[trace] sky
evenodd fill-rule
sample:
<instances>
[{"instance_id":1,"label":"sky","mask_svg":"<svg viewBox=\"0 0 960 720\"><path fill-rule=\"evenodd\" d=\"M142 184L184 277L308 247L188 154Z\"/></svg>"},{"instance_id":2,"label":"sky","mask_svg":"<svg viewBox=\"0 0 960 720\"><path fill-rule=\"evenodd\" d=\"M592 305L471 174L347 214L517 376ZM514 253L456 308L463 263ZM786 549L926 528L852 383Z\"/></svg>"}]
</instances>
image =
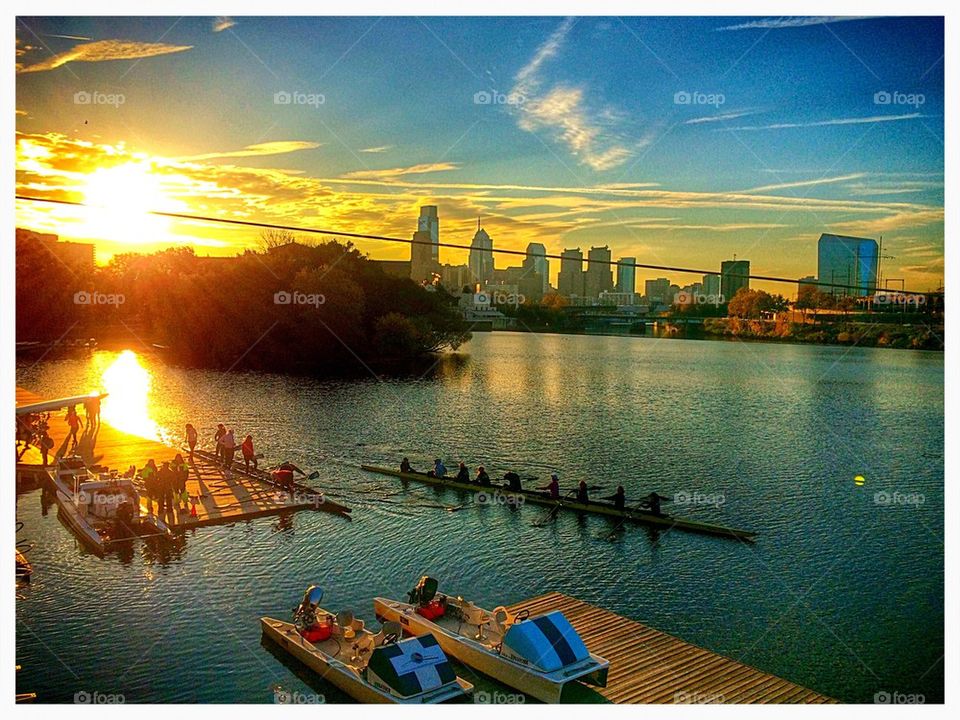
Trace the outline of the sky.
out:
<instances>
[{"instance_id":1,"label":"sky","mask_svg":"<svg viewBox=\"0 0 960 720\"><path fill-rule=\"evenodd\" d=\"M229 255L259 244L257 231L145 216L150 209L410 238L421 204L439 205L442 242L469 244L479 219L498 248L520 249L539 241L553 254L565 248L609 245L614 257L636 257L638 262L713 270L733 256L751 261L751 273L799 278L816 274L816 240L825 232L883 239L883 275L921 291L941 285L944 262L943 186L944 148L943 21L939 18L755 17L275 18L21 18L16 21L17 191L23 195L86 202L100 209L84 210L17 201L17 224L76 240L95 240L100 263L114 254L188 244L199 254ZM372 241L359 246L377 259L409 258L409 246ZM441 262L465 263L464 251L441 249ZM516 257L499 256L496 267L517 263ZM680 285L698 278L668 273ZM666 273L640 271L638 281Z\"/></svg>"}]
</instances>

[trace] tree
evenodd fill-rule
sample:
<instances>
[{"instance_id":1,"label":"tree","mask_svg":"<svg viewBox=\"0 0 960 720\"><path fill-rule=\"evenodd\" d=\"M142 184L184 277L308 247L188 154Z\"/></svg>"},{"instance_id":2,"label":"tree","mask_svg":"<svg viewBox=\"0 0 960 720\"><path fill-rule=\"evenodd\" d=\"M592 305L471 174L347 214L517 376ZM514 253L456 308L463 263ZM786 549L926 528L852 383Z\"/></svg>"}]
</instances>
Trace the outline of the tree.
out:
<instances>
[{"instance_id":1,"label":"tree","mask_svg":"<svg viewBox=\"0 0 960 720\"><path fill-rule=\"evenodd\" d=\"M295 242L297 238L293 232L287 230L274 228L266 228L260 231L259 239L261 246L264 250L268 250Z\"/></svg>"}]
</instances>

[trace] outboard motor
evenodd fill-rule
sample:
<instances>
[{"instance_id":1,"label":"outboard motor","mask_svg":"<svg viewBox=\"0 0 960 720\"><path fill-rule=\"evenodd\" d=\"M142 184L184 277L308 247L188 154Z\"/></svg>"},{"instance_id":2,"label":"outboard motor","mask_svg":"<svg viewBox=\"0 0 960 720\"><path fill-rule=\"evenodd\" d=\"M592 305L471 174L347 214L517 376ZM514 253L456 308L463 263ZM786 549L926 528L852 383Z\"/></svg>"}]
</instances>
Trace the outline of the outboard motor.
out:
<instances>
[{"instance_id":1,"label":"outboard motor","mask_svg":"<svg viewBox=\"0 0 960 720\"><path fill-rule=\"evenodd\" d=\"M316 612L323 597L323 590L319 586L311 585L306 590L302 600L298 607L294 609L294 619L295 623L299 628L304 629L314 626L317 622Z\"/></svg>"},{"instance_id":2,"label":"outboard motor","mask_svg":"<svg viewBox=\"0 0 960 720\"><path fill-rule=\"evenodd\" d=\"M437 589L441 584L428 575L424 575L417 583L415 587L407 595L407 602L411 604L420 606L429 605L431 600L437 595Z\"/></svg>"}]
</instances>

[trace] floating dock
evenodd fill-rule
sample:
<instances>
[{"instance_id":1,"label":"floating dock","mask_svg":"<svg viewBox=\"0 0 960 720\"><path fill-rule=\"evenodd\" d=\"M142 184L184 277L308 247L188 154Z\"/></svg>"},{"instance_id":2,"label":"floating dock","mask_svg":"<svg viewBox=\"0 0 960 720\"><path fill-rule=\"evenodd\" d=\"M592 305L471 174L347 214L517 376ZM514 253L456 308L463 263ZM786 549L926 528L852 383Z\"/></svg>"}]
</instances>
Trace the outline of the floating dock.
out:
<instances>
[{"instance_id":1,"label":"floating dock","mask_svg":"<svg viewBox=\"0 0 960 720\"><path fill-rule=\"evenodd\" d=\"M284 493L271 484L236 471L228 473L218 465L199 456L190 464L185 451L181 453L191 466L186 490L195 502L196 517L191 514L191 503L164 516L164 521L174 529L233 522L291 511L317 508L317 503L310 498ZM79 454L88 466L117 470L122 476L132 464L140 470L151 457L160 467L164 461L172 460L181 451L159 441L124 432L103 422L90 429L85 422L76 450L70 451L67 440L69 433L64 410L48 414L49 433L56 443L48 460L55 465L56 458L68 454ZM17 475L42 481L45 473L39 448L31 448L17 461ZM17 407L42 401L38 395L18 387L16 391ZM147 501L145 497L141 501L145 510Z\"/></svg>"},{"instance_id":2,"label":"floating dock","mask_svg":"<svg viewBox=\"0 0 960 720\"><path fill-rule=\"evenodd\" d=\"M609 611L560 593L549 593L510 606L510 612L529 610L532 615L561 610L590 650L611 662L607 687L595 689L605 699L614 703L700 704L705 703L833 703L837 701L814 691L707 650Z\"/></svg>"}]
</instances>

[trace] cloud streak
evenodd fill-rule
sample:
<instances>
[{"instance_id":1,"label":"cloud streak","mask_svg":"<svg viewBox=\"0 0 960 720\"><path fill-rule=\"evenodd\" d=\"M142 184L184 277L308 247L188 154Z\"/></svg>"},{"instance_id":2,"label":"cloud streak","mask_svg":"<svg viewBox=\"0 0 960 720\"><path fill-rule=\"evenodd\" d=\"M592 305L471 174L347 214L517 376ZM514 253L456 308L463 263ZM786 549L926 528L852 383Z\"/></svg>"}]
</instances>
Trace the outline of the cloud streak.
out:
<instances>
[{"instance_id":1,"label":"cloud streak","mask_svg":"<svg viewBox=\"0 0 960 720\"><path fill-rule=\"evenodd\" d=\"M181 52L191 49L191 46L118 40L104 40L77 45L71 49L34 64L19 68L19 73L39 72L52 70L72 62L96 62L139 59Z\"/></svg>"},{"instance_id":2,"label":"cloud streak","mask_svg":"<svg viewBox=\"0 0 960 720\"><path fill-rule=\"evenodd\" d=\"M228 29L236 25L236 21L230 17L224 16L214 17L212 25L212 30L214 33L218 33Z\"/></svg>"},{"instance_id":3,"label":"cloud streak","mask_svg":"<svg viewBox=\"0 0 960 720\"><path fill-rule=\"evenodd\" d=\"M320 143L304 141L274 141L250 145L240 150L208 153L178 158L182 161L198 161L212 159L265 156L283 154L301 150L314 149L320 147Z\"/></svg>"},{"instance_id":4,"label":"cloud streak","mask_svg":"<svg viewBox=\"0 0 960 720\"><path fill-rule=\"evenodd\" d=\"M802 122L779 123L756 126L740 126L732 128L718 128L717 132L742 131L753 131L832 126L864 124L910 120L927 117L919 113L910 113L897 115L882 115L854 118L838 118L818 121Z\"/></svg>"},{"instance_id":5,"label":"cloud streak","mask_svg":"<svg viewBox=\"0 0 960 720\"><path fill-rule=\"evenodd\" d=\"M414 175L455 170L459 169L460 164L451 162L440 162L436 163L424 163L411 166L382 169L363 170L346 173L343 177L353 179L387 179L401 177L407 175Z\"/></svg>"},{"instance_id":6,"label":"cloud streak","mask_svg":"<svg viewBox=\"0 0 960 720\"><path fill-rule=\"evenodd\" d=\"M828 24L832 23L870 19L869 16L806 16L802 17L788 17L768 18L751 21L745 23L717 28L716 31L733 31L755 29L786 29Z\"/></svg>"}]
</instances>

